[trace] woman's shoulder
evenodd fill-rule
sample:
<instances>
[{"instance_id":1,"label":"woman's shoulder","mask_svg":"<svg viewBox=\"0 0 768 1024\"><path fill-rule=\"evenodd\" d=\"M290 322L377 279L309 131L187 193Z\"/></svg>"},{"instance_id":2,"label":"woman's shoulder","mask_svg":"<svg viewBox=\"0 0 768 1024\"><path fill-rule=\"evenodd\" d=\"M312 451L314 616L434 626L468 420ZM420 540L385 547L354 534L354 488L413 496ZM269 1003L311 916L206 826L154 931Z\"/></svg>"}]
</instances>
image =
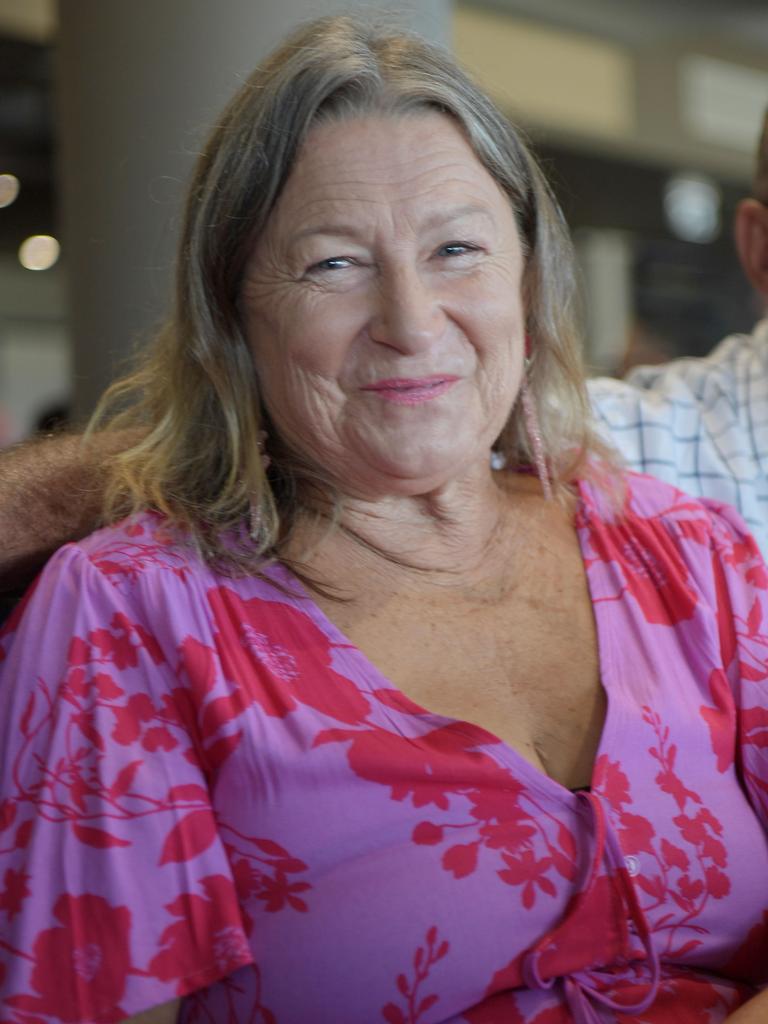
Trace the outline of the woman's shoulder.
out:
<instances>
[{"instance_id":1,"label":"woman's shoulder","mask_svg":"<svg viewBox=\"0 0 768 1024\"><path fill-rule=\"evenodd\" d=\"M690 495L674 485L647 474L627 469L605 471L600 468L577 482L581 502L587 512L595 517L617 522L635 519L652 519L662 521L698 520L702 522L714 522L724 517L744 531L748 532L744 522L736 511L722 501Z\"/></svg>"},{"instance_id":2,"label":"woman's shoulder","mask_svg":"<svg viewBox=\"0 0 768 1024\"><path fill-rule=\"evenodd\" d=\"M0 662L5 657L23 625L34 633L45 627L48 638L59 637L65 648L72 636L89 637L93 632L105 642L114 631L150 637L173 650L188 635L204 640L215 628L222 604L237 609L247 609L251 616L264 615L276 600L290 603L279 567L265 566L263 572L236 576L217 571L160 515L143 512L101 529L56 551L3 625L0 635Z\"/></svg>"},{"instance_id":3,"label":"woman's shoulder","mask_svg":"<svg viewBox=\"0 0 768 1024\"><path fill-rule=\"evenodd\" d=\"M768 589L768 572L757 545L737 512L729 506L706 499L692 497L676 488L641 474L627 473L619 481L623 489L621 499L612 504L602 488L590 481L580 484L581 501L576 520L591 589L625 609L636 608L636 623L694 631L698 643L703 631L732 628L737 614L747 621L757 600L760 608Z\"/></svg>"},{"instance_id":4,"label":"woman's shoulder","mask_svg":"<svg viewBox=\"0 0 768 1024\"><path fill-rule=\"evenodd\" d=\"M173 609L175 618L187 607L206 600L206 595L224 589L249 600L272 599L280 591L285 573L279 565L267 564L250 574L235 574L209 563L180 529L156 512L142 512L100 529L59 549L51 558L36 581L35 588L59 594L70 590L80 603L86 595L94 601L119 602L151 615L162 609Z\"/></svg>"},{"instance_id":5,"label":"woman's shoulder","mask_svg":"<svg viewBox=\"0 0 768 1024\"><path fill-rule=\"evenodd\" d=\"M65 546L78 549L88 557L96 556L101 552L114 550L122 546L127 552L132 548L151 546L161 549L174 550L194 558L194 553L191 547L185 543L182 533L173 527L163 515L152 511L143 511L129 516L119 521L106 525Z\"/></svg>"},{"instance_id":6,"label":"woman's shoulder","mask_svg":"<svg viewBox=\"0 0 768 1024\"><path fill-rule=\"evenodd\" d=\"M158 574L189 582L205 570L202 561L173 535L162 517L151 513L142 513L105 527L59 548L51 557L3 624L2 631L3 651L23 620L33 618L38 625L44 623L49 632L60 622L68 622L78 617L105 618L105 623L117 613L132 615L138 608L154 606L168 588L157 581Z\"/></svg>"},{"instance_id":7,"label":"woman's shoulder","mask_svg":"<svg viewBox=\"0 0 768 1024\"><path fill-rule=\"evenodd\" d=\"M15 622L33 594L46 595L60 606L62 599L68 597L82 607L84 602L110 605L116 601L123 605L155 605L164 593L175 589L175 584L182 584L186 590L210 586L211 569L188 543L158 514L146 512L136 514L62 546L48 560L9 622Z\"/></svg>"},{"instance_id":8,"label":"woman's shoulder","mask_svg":"<svg viewBox=\"0 0 768 1024\"><path fill-rule=\"evenodd\" d=\"M206 573L208 569L200 556L179 530L173 527L163 516L153 512L142 512L100 529L60 549L59 555L71 561L80 561L100 575L111 579L137 579L142 576L172 573L179 578Z\"/></svg>"},{"instance_id":9,"label":"woman's shoulder","mask_svg":"<svg viewBox=\"0 0 768 1024\"><path fill-rule=\"evenodd\" d=\"M701 561L711 568L712 552L729 563L748 561L752 565L762 564L762 556L755 540L739 512L730 505L714 499L689 495L676 487L646 474L630 471L621 471L608 483L598 477L579 481L580 523L611 532L618 531L628 540L631 535L633 545L673 547L688 564Z\"/></svg>"}]
</instances>

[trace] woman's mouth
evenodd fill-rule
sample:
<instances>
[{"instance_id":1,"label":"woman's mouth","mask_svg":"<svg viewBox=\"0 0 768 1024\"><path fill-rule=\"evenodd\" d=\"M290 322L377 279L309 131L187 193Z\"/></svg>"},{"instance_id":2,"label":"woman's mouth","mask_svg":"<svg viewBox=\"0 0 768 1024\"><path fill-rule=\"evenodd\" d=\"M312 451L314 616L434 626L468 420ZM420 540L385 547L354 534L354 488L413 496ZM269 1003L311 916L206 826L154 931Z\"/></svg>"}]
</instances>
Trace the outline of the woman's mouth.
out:
<instances>
[{"instance_id":1,"label":"woman's mouth","mask_svg":"<svg viewBox=\"0 0 768 1024\"><path fill-rule=\"evenodd\" d=\"M457 376L440 374L421 378L395 378L377 381L373 384L364 386L361 390L374 393L386 401L398 404L412 405L426 402L441 396L455 383L461 379Z\"/></svg>"}]
</instances>

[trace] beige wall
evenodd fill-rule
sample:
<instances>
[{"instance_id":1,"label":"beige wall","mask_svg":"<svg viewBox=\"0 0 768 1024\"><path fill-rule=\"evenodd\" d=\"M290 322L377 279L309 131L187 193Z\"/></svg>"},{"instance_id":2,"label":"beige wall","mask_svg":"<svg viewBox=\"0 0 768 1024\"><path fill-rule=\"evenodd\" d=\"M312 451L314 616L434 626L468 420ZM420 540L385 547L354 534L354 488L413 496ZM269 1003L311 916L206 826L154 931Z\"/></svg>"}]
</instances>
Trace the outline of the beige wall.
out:
<instances>
[{"instance_id":1,"label":"beige wall","mask_svg":"<svg viewBox=\"0 0 768 1024\"><path fill-rule=\"evenodd\" d=\"M38 41L49 41L54 32L56 20L55 0L0 0L0 33Z\"/></svg>"},{"instance_id":2,"label":"beige wall","mask_svg":"<svg viewBox=\"0 0 768 1024\"><path fill-rule=\"evenodd\" d=\"M504 108L521 123L558 142L689 168L693 167L736 180L749 179L762 111L768 102L768 50L740 47L732 42L690 34L682 42L679 33L666 38L661 24L653 40L642 37L620 40L534 20L529 16L502 13L473 3L456 4L454 34L456 52Z\"/></svg>"}]
</instances>

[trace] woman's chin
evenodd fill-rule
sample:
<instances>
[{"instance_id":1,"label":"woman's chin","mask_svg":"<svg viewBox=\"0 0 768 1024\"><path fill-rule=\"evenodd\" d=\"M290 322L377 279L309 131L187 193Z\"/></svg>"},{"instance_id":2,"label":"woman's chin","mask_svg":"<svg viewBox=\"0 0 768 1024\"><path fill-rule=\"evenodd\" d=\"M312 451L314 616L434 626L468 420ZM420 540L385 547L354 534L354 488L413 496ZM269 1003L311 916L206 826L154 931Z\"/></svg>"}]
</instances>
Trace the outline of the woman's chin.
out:
<instances>
[{"instance_id":1,"label":"woman's chin","mask_svg":"<svg viewBox=\"0 0 768 1024\"><path fill-rule=\"evenodd\" d=\"M489 453L464 453L453 451L408 457L406 452L397 457L391 454L386 457L372 457L366 464L359 480L360 489L370 493L409 496L429 493L463 479L478 465L489 467Z\"/></svg>"}]
</instances>

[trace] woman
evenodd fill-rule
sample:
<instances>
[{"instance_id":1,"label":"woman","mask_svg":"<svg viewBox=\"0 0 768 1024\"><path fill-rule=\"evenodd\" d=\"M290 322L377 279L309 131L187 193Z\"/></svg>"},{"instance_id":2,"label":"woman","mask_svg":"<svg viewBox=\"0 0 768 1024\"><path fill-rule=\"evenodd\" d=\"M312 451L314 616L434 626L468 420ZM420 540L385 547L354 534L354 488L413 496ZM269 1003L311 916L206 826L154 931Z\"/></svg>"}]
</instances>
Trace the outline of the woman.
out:
<instances>
[{"instance_id":1,"label":"woman","mask_svg":"<svg viewBox=\"0 0 768 1024\"><path fill-rule=\"evenodd\" d=\"M54 556L5 642L6 726L3 1020L18 1022L147 1020L322 1022L748 1022L766 1013L768 882L765 636L761 628L768 575L737 517L642 477L621 478L590 437L571 321L572 267L561 218L521 138L444 54L406 35L379 35L344 17L321 21L298 33L258 71L231 104L203 155L190 193L174 318L135 377L115 387L107 400L141 399L112 423L142 426L145 436L115 464L108 516L133 515Z\"/></svg>"}]
</instances>

